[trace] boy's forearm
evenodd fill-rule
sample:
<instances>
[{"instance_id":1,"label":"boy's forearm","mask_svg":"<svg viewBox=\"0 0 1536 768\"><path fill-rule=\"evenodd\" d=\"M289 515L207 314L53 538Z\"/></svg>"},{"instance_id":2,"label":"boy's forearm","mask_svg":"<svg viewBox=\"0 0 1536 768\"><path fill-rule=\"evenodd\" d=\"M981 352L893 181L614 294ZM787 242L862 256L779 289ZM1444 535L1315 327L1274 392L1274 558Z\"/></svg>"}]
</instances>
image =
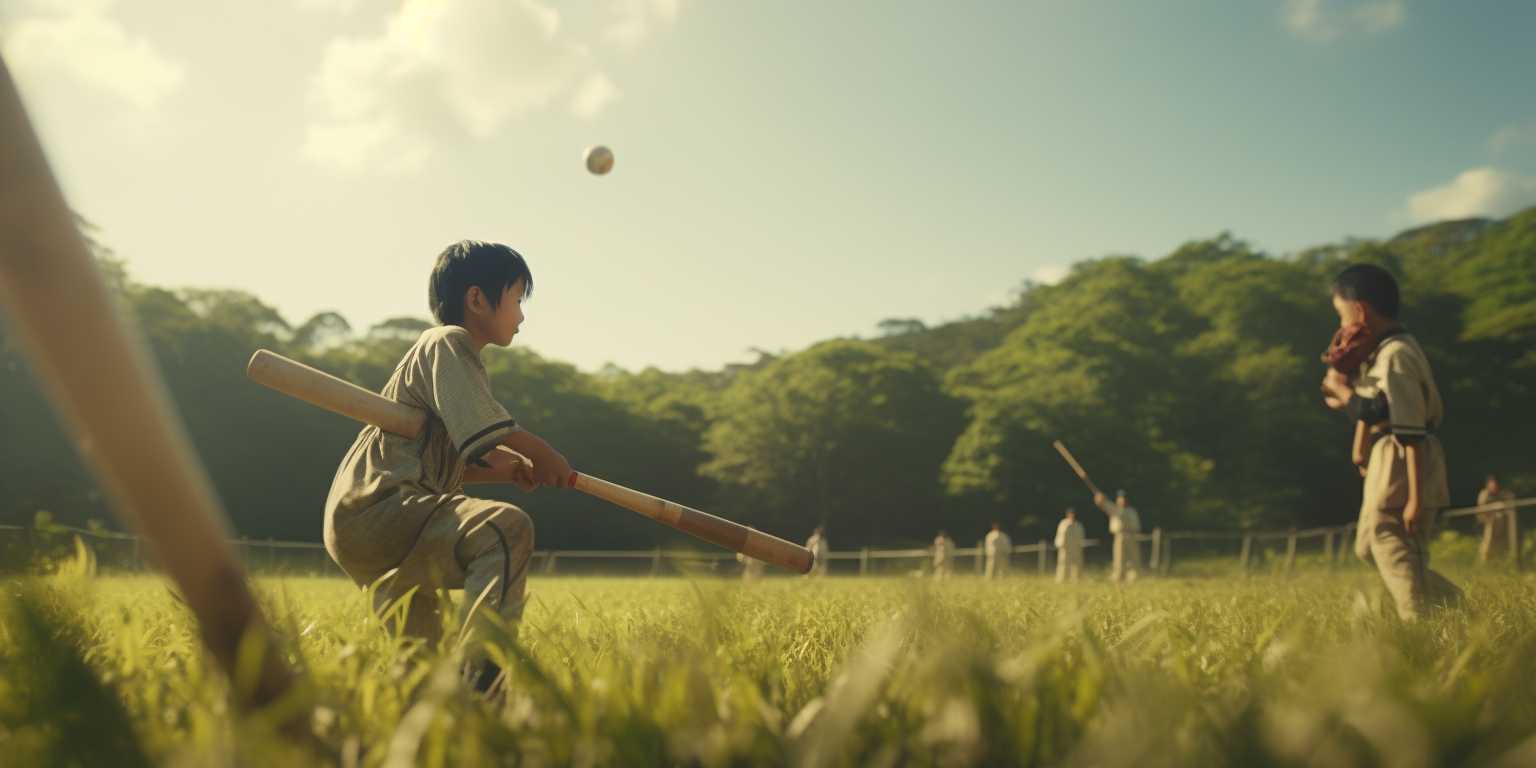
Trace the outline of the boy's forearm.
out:
<instances>
[{"instance_id":1,"label":"boy's forearm","mask_svg":"<svg viewBox=\"0 0 1536 768\"><path fill-rule=\"evenodd\" d=\"M1356 428L1352 450L1352 460L1357 466L1365 467L1369 461L1370 435L1370 427L1364 421L1355 421Z\"/></svg>"},{"instance_id":2,"label":"boy's forearm","mask_svg":"<svg viewBox=\"0 0 1536 768\"><path fill-rule=\"evenodd\" d=\"M1416 440L1405 443L1405 452L1408 486L1408 504L1416 506L1420 498L1420 490L1422 486L1422 445L1420 441Z\"/></svg>"},{"instance_id":3,"label":"boy's forearm","mask_svg":"<svg viewBox=\"0 0 1536 768\"><path fill-rule=\"evenodd\" d=\"M502 439L500 444L526 456L536 464L542 459L546 459L556 454L555 449L548 443L532 433L525 430L520 429Z\"/></svg>"},{"instance_id":4,"label":"boy's forearm","mask_svg":"<svg viewBox=\"0 0 1536 768\"><path fill-rule=\"evenodd\" d=\"M462 480L463 484L478 484L502 482L508 482L505 471L499 473L495 469L471 465L466 467Z\"/></svg>"}]
</instances>

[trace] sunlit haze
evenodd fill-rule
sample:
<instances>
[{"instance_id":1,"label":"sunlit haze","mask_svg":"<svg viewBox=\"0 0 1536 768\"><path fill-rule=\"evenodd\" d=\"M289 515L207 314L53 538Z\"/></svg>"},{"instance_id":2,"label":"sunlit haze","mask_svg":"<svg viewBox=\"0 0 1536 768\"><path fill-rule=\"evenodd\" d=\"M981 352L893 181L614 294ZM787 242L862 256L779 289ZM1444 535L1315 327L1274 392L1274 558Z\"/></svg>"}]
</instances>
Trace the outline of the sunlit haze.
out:
<instances>
[{"instance_id":1,"label":"sunlit haze","mask_svg":"<svg viewBox=\"0 0 1536 768\"><path fill-rule=\"evenodd\" d=\"M0 5L0 48L14 72L70 200L145 284L245 289L278 308L294 324L321 310L338 310L359 331L392 316L427 317L425 279L434 254L461 237L506 242L530 259L537 285L518 344L583 367L711 367L836 336L873 334L884 317L916 317L930 323L985 311L1026 280L1056 281L1074 261L1115 253L1157 258L1187 240L1228 231L1275 255L1352 236L1382 237L1426 220L1506 213L1536 202L1536 107L1528 96L1536 59L1536 5L1518 2L1461 4L1382 0L989 3L466 0L276 0L205 4L183 0L4 0ZM597 142L614 149L615 170L600 178L583 169L582 150Z\"/></svg>"}]
</instances>

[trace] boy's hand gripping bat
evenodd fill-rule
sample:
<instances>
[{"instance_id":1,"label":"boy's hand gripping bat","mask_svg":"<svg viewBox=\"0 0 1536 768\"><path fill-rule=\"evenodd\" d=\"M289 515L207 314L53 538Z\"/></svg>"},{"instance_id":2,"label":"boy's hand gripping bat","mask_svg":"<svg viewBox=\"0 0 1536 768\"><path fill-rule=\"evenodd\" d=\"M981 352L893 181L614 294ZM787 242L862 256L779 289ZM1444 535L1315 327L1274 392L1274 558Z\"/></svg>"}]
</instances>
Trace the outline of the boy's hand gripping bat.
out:
<instances>
[{"instance_id":1,"label":"boy's hand gripping bat","mask_svg":"<svg viewBox=\"0 0 1536 768\"><path fill-rule=\"evenodd\" d=\"M252 380L310 403L401 436L413 438L420 434L427 420L426 411L392 400L310 367L265 350L258 350L249 362L248 375ZM727 520L590 476L573 471L571 481L572 487L651 518L706 541L799 574L808 573L813 564L813 555L805 548Z\"/></svg>"}]
</instances>

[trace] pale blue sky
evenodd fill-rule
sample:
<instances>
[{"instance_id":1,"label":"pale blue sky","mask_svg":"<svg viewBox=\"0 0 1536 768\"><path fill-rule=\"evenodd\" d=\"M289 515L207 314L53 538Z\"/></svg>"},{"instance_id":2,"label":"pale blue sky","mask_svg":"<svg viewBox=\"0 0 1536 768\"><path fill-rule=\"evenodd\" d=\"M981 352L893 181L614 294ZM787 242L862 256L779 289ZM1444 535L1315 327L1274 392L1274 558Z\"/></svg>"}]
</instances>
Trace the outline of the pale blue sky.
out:
<instances>
[{"instance_id":1,"label":"pale blue sky","mask_svg":"<svg viewBox=\"0 0 1536 768\"><path fill-rule=\"evenodd\" d=\"M219 4L178 0L0 0L0 47L17 74L67 193L146 283L248 289L297 322L319 310L338 310L359 329L393 315L425 316L425 278L433 255L465 236L507 242L530 258L538 285L519 344L584 367L710 367L750 357L747 348L796 349L829 336L870 334L884 317L957 318L999 302L1025 278L1048 278L1076 260L1114 253L1159 257L1186 240L1227 230L1277 254L1350 236L1383 236L1420 221L1474 214L1503 215L1536 199L1536 3L1437 3L1390 0L1252 0L996 3L463 0L283 0ZM618 163L609 177L588 176L579 156L594 141L612 146Z\"/></svg>"}]
</instances>

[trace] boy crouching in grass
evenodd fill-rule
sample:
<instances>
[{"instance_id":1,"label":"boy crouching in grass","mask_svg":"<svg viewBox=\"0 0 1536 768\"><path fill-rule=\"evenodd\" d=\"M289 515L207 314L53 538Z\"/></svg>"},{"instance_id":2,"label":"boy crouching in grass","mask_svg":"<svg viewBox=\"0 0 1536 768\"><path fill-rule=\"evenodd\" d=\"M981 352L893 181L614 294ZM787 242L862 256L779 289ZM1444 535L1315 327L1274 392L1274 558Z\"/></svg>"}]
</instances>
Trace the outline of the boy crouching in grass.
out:
<instances>
[{"instance_id":1,"label":"boy crouching in grass","mask_svg":"<svg viewBox=\"0 0 1536 768\"><path fill-rule=\"evenodd\" d=\"M369 426L363 429L337 471L326 505L324 541L335 562L359 585L378 584L374 608L380 611L413 591L402 631L434 645L441 635L437 590L463 588L468 603L476 601L511 622L520 618L534 535L530 518L515 505L466 496L463 486L470 483L514 483L527 492L543 484L565 489L571 472L568 462L546 442L519 427L493 396L480 352L487 344L508 347L524 318L520 303L532 290L532 274L522 257L508 246L463 240L439 254L429 280L429 304L439 326L425 332L399 363L382 392L385 397L425 410L429 415L424 430L413 440ZM489 661L472 662L469 677L476 690L486 691L500 671Z\"/></svg>"}]
</instances>

